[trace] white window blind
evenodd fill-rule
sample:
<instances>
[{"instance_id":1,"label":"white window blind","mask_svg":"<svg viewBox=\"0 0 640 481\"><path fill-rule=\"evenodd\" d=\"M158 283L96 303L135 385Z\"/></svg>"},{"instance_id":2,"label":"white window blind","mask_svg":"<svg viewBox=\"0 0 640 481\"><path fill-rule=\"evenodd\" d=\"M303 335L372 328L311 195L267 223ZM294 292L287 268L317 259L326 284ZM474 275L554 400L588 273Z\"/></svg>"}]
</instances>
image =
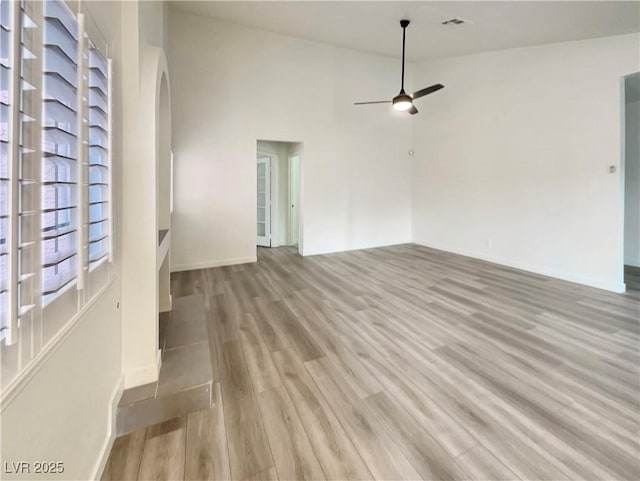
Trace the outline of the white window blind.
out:
<instances>
[{"instance_id":1,"label":"white window blind","mask_svg":"<svg viewBox=\"0 0 640 481\"><path fill-rule=\"evenodd\" d=\"M10 334L9 303L9 284L10 280L8 251L9 237L9 196L10 190L9 167L9 127L10 107L12 102L9 82L11 77L12 59L11 33L13 28L12 13L8 1L0 0L0 7L0 328L5 335Z\"/></svg>"},{"instance_id":2,"label":"white window blind","mask_svg":"<svg viewBox=\"0 0 640 481\"><path fill-rule=\"evenodd\" d=\"M81 74L78 68L79 59L78 42L78 24L72 12L60 1L50 0L45 3L44 44L44 114L43 143L42 230L43 236L42 249L43 265L42 286L45 304L51 300L65 287L76 279L78 259L78 157L79 150L78 127L78 113L80 105L78 91Z\"/></svg>"},{"instance_id":3,"label":"white window blind","mask_svg":"<svg viewBox=\"0 0 640 481\"><path fill-rule=\"evenodd\" d=\"M39 268L39 256L37 250L38 222L38 160L40 148L41 115L40 110L40 37L37 21L42 5L31 2L9 2L2 0L0 7L2 18L2 124L1 133L2 155L1 164L2 192L0 196L2 222L1 247L1 267L2 285L1 289L2 333L7 344L15 343L18 326L31 327L38 290L36 281Z\"/></svg>"},{"instance_id":4,"label":"white window blind","mask_svg":"<svg viewBox=\"0 0 640 481\"><path fill-rule=\"evenodd\" d=\"M2 366L1 387L7 386L81 309L110 277L111 241L111 172L110 61L105 57L106 41L101 42L102 51L98 50L85 31L85 15L73 13L64 0L0 0L0 362ZM74 3L74 7L83 8L84 4Z\"/></svg>"},{"instance_id":5,"label":"white window blind","mask_svg":"<svg viewBox=\"0 0 640 481\"><path fill-rule=\"evenodd\" d=\"M42 118L41 106L42 86L41 66L42 60L42 41L39 23L43 5L33 2L20 2L21 11L19 16L20 32L20 80L18 92L19 122L18 148L14 150L11 174L15 186L13 196L15 204L12 226L15 233L9 249L9 256L13 263L12 276L17 272L17 291L13 296L17 311L18 327L32 327L39 301L40 290L38 285L40 262L38 241L39 237L39 184Z\"/></svg>"},{"instance_id":6,"label":"white window blind","mask_svg":"<svg viewBox=\"0 0 640 481\"><path fill-rule=\"evenodd\" d=\"M109 256L110 249L110 175L109 168L110 149L109 120L109 67L106 58L92 45L89 54L89 159L88 163L89 207L88 219L89 223L89 246L88 261L91 269Z\"/></svg>"}]
</instances>

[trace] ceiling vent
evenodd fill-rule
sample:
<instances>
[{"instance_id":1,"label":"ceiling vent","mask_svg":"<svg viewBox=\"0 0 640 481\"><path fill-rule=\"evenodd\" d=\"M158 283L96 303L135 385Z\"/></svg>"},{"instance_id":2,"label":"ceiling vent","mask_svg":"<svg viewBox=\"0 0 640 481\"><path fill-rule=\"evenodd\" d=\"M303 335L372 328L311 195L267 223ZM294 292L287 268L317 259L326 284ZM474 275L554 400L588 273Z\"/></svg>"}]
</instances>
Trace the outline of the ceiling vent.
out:
<instances>
[{"instance_id":1,"label":"ceiling vent","mask_svg":"<svg viewBox=\"0 0 640 481\"><path fill-rule=\"evenodd\" d=\"M468 22L464 20L459 18L453 18L442 22L442 25L458 25L463 24Z\"/></svg>"}]
</instances>

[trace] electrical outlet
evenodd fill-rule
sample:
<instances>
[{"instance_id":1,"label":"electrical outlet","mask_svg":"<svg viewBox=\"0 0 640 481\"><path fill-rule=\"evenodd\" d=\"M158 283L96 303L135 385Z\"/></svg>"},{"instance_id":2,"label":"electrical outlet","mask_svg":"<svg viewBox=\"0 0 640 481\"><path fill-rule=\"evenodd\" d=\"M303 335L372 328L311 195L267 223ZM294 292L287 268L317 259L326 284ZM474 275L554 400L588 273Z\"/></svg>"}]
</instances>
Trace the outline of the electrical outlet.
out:
<instances>
[{"instance_id":1,"label":"electrical outlet","mask_svg":"<svg viewBox=\"0 0 640 481\"><path fill-rule=\"evenodd\" d=\"M486 240L485 238L485 244L489 247L493 246L492 245L492 240L491 238L487 238Z\"/></svg>"}]
</instances>

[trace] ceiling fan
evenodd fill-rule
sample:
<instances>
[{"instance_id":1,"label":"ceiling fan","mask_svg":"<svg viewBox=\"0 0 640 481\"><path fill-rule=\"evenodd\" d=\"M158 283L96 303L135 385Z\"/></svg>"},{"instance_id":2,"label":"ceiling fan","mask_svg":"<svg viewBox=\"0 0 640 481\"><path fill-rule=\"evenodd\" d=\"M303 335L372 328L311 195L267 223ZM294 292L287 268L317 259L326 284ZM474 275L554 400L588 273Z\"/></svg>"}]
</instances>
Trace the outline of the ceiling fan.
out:
<instances>
[{"instance_id":1,"label":"ceiling fan","mask_svg":"<svg viewBox=\"0 0 640 481\"><path fill-rule=\"evenodd\" d=\"M395 110L402 111L407 111L414 116L418 111L413 102L415 100L444 88L444 85L440 84L435 84L417 91L410 95L405 92L404 87L405 55L405 43L406 29L410 22L409 20L404 19L399 22L403 30L402 63L401 89L398 95L391 100L379 101L355 102L354 105L380 104L383 103L392 103Z\"/></svg>"}]
</instances>

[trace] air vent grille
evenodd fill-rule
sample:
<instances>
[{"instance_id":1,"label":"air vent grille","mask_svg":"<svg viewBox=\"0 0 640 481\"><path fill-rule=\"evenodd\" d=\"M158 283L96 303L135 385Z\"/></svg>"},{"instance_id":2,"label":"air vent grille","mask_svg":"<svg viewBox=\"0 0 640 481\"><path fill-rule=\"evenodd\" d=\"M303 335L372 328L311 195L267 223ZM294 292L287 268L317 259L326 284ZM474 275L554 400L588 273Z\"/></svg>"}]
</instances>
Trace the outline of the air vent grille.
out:
<instances>
[{"instance_id":1,"label":"air vent grille","mask_svg":"<svg viewBox=\"0 0 640 481\"><path fill-rule=\"evenodd\" d=\"M442 25L458 25L462 24L467 23L465 20L458 18L453 18L442 22Z\"/></svg>"}]
</instances>

